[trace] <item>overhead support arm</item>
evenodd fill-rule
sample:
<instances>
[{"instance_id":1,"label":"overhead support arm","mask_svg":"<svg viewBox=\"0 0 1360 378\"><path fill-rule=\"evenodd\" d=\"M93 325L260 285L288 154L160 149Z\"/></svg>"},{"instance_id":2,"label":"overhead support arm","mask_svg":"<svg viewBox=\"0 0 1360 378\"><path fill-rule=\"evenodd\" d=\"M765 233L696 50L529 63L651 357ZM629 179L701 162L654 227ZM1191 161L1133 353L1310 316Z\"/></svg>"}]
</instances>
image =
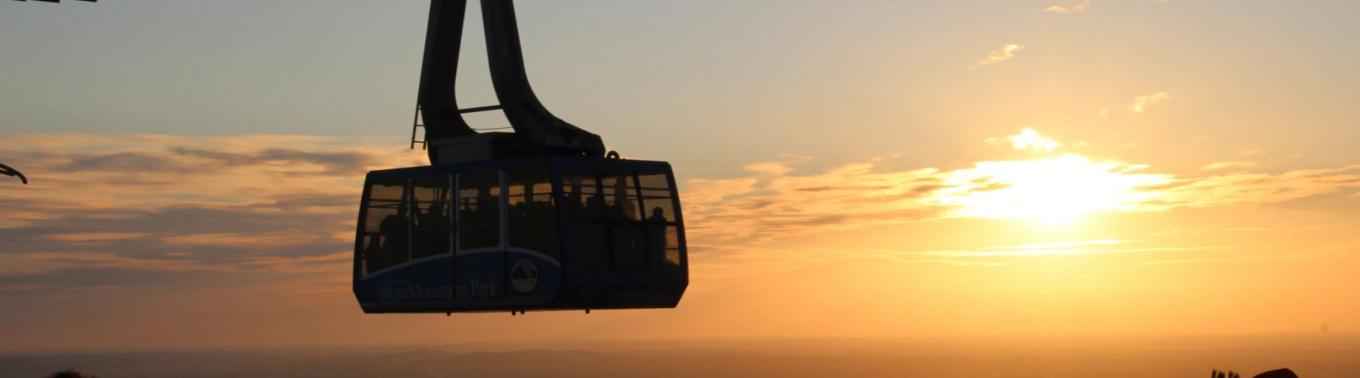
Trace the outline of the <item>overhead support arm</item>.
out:
<instances>
[{"instance_id":1,"label":"overhead support arm","mask_svg":"<svg viewBox=\"0 0 1360 378\"><path fill-rule=\"evenodd\" d=\"M432 0L428 23L417 104L426 132L426 140L433 140L477 134L461 117L456 98L455 87L457 71L466 6L466 0ZM431 150L431 157L435 156Z\"/></svg>"},{"instance_id":2,"label":"overhead support arm","mask_svg":"<svg viewBox=\"0 0 1360 378\"><path fill-rule=\"evenodd\" d=\"M27 178L20 172L10 167L0 163L0 174L19 178L23 184L27 184L28 182Z\"/></svg>"},{"instance_id":3,"label":"overhead support arm","mask_svg":"<svg viewBox=\"0 0 1360 378\"><path fill-rule=\"evenodd\" d=\"M416 127L425 127L425 142L416 141L414 129L412 144L424 143L433 164L484 158L535 155L563 155L604 157L605 149L600 137L557 118L539 102L528 82L512 0L481 0L481 6L491 78L500 105L459 109L456 99L455 86L467 0L432 0L418 97ZM498 109L503 111L514 133L479 133L468 125L460 114Z\"/></svg>"},{"instance_id":4,"label":"overhead support arm","mask_svg":"<svg viewBox=\"0 0 1360 378\"><path fill-rule=\"evenodd\" d=\"M539 101L530 86L525 67L512 0L481 0L488 56L493 83L497 96L509 122L528 154L561 154L603 157L605 153L604 145L600 137L566 122L551 114Z\"/></svg>"}]
</instances>

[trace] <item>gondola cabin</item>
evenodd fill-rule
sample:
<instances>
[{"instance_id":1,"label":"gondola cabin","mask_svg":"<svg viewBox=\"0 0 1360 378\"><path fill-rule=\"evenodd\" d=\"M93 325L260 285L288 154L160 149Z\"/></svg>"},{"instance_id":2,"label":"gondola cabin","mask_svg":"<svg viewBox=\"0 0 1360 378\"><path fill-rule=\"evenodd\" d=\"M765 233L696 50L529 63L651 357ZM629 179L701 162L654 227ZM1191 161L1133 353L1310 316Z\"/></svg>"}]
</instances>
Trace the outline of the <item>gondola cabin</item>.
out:
<instances>
[{"instance_id":1,"label":"gondola cabin","mask_svg":"<svg viewBox=\"0 0 1360 378\"><path fill-rule=\"evenodd\" d=\"M543 155L375 171L366 176L354 247L354 291L365 313L426 313L653 308L674 308L678 303L688 283L685 233L672 169L664 162L549 155Z\"/></svg>"}]
</instances>

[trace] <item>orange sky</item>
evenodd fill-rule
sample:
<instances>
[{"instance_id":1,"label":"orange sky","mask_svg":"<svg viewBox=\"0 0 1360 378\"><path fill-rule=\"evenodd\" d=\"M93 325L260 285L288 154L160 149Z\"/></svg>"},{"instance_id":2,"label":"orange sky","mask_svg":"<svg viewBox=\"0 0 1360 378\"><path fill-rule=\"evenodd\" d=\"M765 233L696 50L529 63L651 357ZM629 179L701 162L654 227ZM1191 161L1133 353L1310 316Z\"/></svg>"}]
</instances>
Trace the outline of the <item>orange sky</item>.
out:
<instances>
[{"instance_id":1,"label":"orange sky","mask_svg":"<svg viewBox=\"0 0 1360 378\"><path fill-rule=\"evenodd\" d=\"M162 9L113 1L43 9L17 2L0 3L0 36L23 27L35 40L1 39L0 76L0 161L28 173L31 184L0 180L0 350L196 348L725 337L906 337L984 335L1162 335L1360 332L1360 131L1356 114L1360 39L1351 2L1318 2L1307 7L1215 1L967 1L951 6L918 2L849 6L736 4L719 13L695 5L586 2L575 5L523 2L520 8L531 71L544 103L565 119L600 134L626 157L669 161L676 167L690 243L691 285L677 310L455 315L363 315L349 290L353 224L364 171L425 164L422 153L405 148L424 24L390 29L375 20L422 18L424 6L345 5L316 14L297 5L179 5ZM459 84L471 104L493 100L481 78ZM104 33L79 35L60 26L101 27ZM212 21L203 14L232 14L233 23ZM230 56L202 46L207 42L234 49Z\"/></svg>"},{"instance_id":2,"label":"orange sky","mask_svg":"<svg viewBox=\"0 0 1360 378\"><path fill-rule=\"evenodd\" d=\"M890 168L893 155L804 174L796 169L807 157L791 155L746 165L747 177L685 180L682 191L690 234L692 284L678 310L530 314L513 318L499 314L454 316L362 315L349 291L353 210L363 170L418 163L419 154L369 138L277 136L184 137L127 135L115 138L65 134L10 136L28 151L7 153L37 175L30 186L9 185L0 195L6 205L3 235L10 241L0 269L9 349L75 347L65 339L87 339L92 347L152 347L434 343L479 340L710 337L890 337L1016 334L1128 334L1289 333L1351 330L1360 314L1360 290L1350 283L1360 267L1360 241L1355 224L1360 166L1267 173L1212 168L1192 177L1153 173L1147 166L1093 159L1055 149L1032 152L1028 143L1048 137L1026 130L1004 143L977 141L999 149L1025 149L1025 159L989 161L954 170Z\"/></svg>"}]
</instances>

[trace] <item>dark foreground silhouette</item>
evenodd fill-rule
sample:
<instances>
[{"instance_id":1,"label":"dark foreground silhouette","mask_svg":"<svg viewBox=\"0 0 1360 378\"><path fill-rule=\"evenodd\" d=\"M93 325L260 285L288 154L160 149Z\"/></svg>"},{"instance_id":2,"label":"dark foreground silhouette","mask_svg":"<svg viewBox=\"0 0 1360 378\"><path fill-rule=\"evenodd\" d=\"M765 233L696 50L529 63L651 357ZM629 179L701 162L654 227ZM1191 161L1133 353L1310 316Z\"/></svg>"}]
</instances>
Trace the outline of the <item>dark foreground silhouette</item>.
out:
<instances>
[{"instance_id":1,"label":"dark foreground silhouette","mask_svg":"<svg viewBox=\"0 0 1360 378\"><path fill-rule=\"evenodd\" d=\"M44 378L98 378L93 376L85 375L73 369L65 369L67 370L51 373Z\"/></svg>"},{"instance_id":2,"label":"dark foreground silhouette","mask_svg":"<svg viewBox=\"0 0 1360 378\"><path fill-rule=\"evenodd\" d=\"M1293 371L1287 368L1283 368L1281 369L1273 370L1262 373L1255 376L1252 378L1299 378Z\"/></svg>"},{"instance_id":3,"label":"dark foreground silhouette","mask_svg":"<svg viewBox=\"0 0 1360 378\"><path fill-rule=\"evenodd\" d=\"M1300 378L1291 370L1286 368L1268 371L1261 373L1252 378ZM86 375L72 369L66 370L49 374L44 378L96 378L98 377ZM1240 374L1230 371L1225 372L1213 370L1211 374L1211 378L1241 378Z\"/></svg>"},{"instance_id":4,"label":"dark foreground silhouette","mask_svg":"<svg viewBox=\"0 0 1360 378\"><path fill-rule=\"evenodd\" d=\"M85 376L149 378L214 378L533 377L576 378L596 377L815 378L838 377L876 378L905 377L957 378L996 377L1019 378L1134 378L1200 376L1211 367L1231 367L1243 378L1360 377L1360 337L1330 335L1326 339L1276 336L1262 337L1073 340L1052 338L863 340L858 339L601 341L563 343L528 340L523 343L454 344L443 346L390 346L209 351L151 351L36 353L0 352L0 377L41 378L73 367ZM1273 371L1288 366L1292 371Z\"/></svg>"},{"instance_id":5,"label":"dark foreground silhouette","mask_svg":"<svg viewBox=\"0 0 1360 378\"><path fill-rule=\"evenodd\" d=\"M1283 368L1281 369L1273 370L1261 373L1257 375L1253 376L1253 378L1299 378L1293 371L1287 368ZM1230 371L1225 372L1223 371L1213 370L1211 374L1211 378L1241 378L1240 374Z\"/></svg>"}]
</instances>

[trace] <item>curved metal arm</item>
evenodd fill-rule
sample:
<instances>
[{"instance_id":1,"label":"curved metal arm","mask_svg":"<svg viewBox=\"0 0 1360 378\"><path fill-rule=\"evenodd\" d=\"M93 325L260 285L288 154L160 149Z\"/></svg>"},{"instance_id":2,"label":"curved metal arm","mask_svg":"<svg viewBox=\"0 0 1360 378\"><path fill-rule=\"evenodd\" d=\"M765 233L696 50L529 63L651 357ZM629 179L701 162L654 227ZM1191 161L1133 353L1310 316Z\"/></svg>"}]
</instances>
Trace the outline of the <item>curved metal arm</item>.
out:
<instances>
[{"instance_id":1,"label":"curved metal arm","mask_svg":"<svg viewBox=\"0 0 1360 378\"><path fill-rule=\"evenodd\" d=\"M436 148L456 140L476 142L448 148L474 148L475 143L489 144L513 142L513 146L506 145L509 156L550 154L601 157L605 155L605 148L600 137L557 118L540 103L528 82L512 0L482 0L482 13L485 31L487 52L493 85L499 105L466 109L459 109L456 99L455 86L467 0L431 0L431 4L417 106L423 123L416 126L426 128L426 143L432 163L438 164L442 155ZM461 113L491 109L501 109L514 130L513 139L508 135L481 135L461 118ZM492 151L492 147L477 145ZM416 133L413 129L413 147Z\"/></svg>"},{"instance_id":2,"label":"curved metal arm","mask_svg":"<svg viewBox=\"0 0 1360 378\"><path fill-rule=\"evenodd\" d=\"M21 180L23 184L27 184L29 182L24 175L18 171L10 167L0 163L0 173L8 176L17 177Z\"/></svg>"},{"instance_id":3,"label":"curved metal arm","mask_svg":"<svg viewBox=\"0 0 1360 378\"><path fill-rule=\"evenodd\" d=\"M455 90L457 71L466 6L466 0L432 0L429 16L417 103L426 128L427 136L430 140L477 134L461 116L456 99Z\"/></svg>"},{"instance_id":4,"label":"curved metal arm","mask_svg":"<svg viewBox=\"0 0 1360 378\"><path fill-rule=\"evenodd\" d=\"M564 121L551 114L538 100L531 87L526 73L512 0L481 0L482 12L492 81L498 98L509 122L514 128L517 136L529 154L564 154L602 157L606 152L600 137Z\"/></svg>"}]
</instances>

